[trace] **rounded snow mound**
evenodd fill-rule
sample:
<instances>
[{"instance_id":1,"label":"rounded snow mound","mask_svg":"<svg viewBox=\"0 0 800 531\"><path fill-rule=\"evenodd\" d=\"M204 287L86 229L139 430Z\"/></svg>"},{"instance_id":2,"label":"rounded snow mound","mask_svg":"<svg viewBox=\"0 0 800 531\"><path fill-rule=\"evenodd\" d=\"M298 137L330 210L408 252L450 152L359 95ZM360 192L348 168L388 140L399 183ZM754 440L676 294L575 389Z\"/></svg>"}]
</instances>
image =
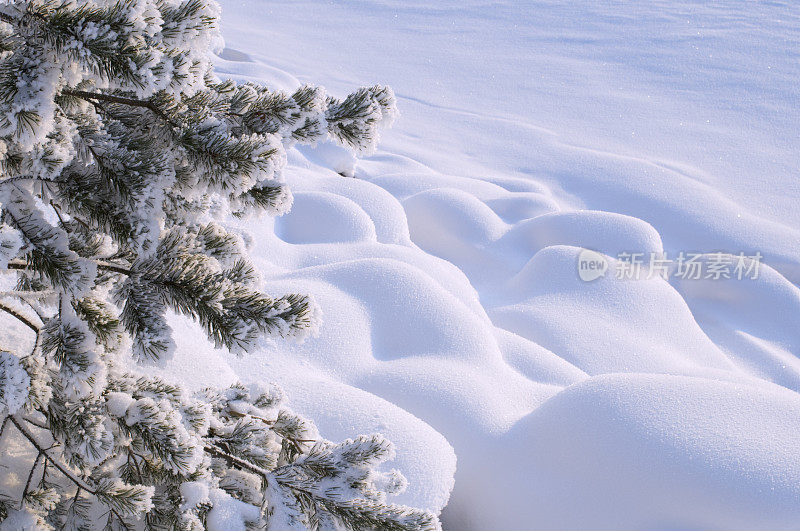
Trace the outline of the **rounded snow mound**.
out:
<instances>
[{"instance_id":1,"label":"rounded snow mound","mask_svg":"<svg viewBox=\"0 0 800 531\"><path fill-rule=\"evenodd\" d=\"M376 241L375 227L371 219L357 203L343 196L321 192L295 192L291 211L275 220L275 234L287 243L298 244Z\"/></svg>"},{"instance_id":2,"label":"rounded snow mound","mask_svg":"<svg viewBox=\"0 0 800 531\"><path fill-rule=\"evenodd\" d=\"M497 466L512 489L486 489L487 504L514 507L514 513L494 513L493 529L513 529L513 522L530 521L545 529L792 529L800 519L800 462L796 457L800 438L800 396L784 388L764 382L747 380L729 381L683 376L643 374L615 374L595 377L569 387L539 407L504 436L505 446Z\"/></svg>"}]
</instances>

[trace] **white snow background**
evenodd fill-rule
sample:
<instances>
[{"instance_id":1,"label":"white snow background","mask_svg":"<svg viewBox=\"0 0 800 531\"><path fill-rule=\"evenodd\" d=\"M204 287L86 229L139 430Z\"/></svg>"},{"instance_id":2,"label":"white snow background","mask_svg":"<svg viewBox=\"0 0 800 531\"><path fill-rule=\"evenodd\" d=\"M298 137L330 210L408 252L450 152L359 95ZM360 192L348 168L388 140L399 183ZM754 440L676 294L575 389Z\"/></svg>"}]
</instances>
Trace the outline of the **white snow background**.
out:
<instances>
[{"instance_id":1,"label":"white snow background","mask_svg":"<svg viewBox=\"0 0 800 531\"><path fill-rule=\"evenodd\" d=\"M395 501L442 511L446 530L601 529L796 529L800 522L800 100L800 6L791 2L616 1L612 2L355 0L222 1L224 47L216 64L219 74L290 90L305 82L321 84L337 97L374 82L394 88L401 114L373 156L357 161L332 145L291 150L286 174L296 199L290 214L246 225L254 239L253 253L272 293L311 292L324 310L321 335L298 346L270 340L242 359L213 350L193 324L174 319L179 349L167 372L194 387L269 380L284 386L294 409L314 419L325 437L335 440L380 430L396 443L399 457L390 465L403 471L411 486ZM617 280L612 273L586 284L575 270L581 246L615 257L620 252L760 252L764 261L757 280Z\"/></svg>"}]
</instances>

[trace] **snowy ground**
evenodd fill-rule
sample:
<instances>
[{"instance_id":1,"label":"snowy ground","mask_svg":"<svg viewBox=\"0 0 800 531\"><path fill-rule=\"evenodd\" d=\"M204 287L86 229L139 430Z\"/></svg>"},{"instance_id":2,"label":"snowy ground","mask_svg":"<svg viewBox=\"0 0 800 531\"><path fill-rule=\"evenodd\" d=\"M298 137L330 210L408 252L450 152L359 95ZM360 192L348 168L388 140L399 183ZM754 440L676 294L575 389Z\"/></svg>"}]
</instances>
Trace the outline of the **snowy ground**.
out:
<instances>
[{"instance_id":1,"label":"snowy ground","mask_svg":"<svg viewBox=\"0 0 800 531\"><path fill-rule=\"evenodd\" d=\"M286 389L295 408L317 420L324 435L334 440L374 430L386 433L399 447L396 463L412 483L399 502L441 510L448 530L794 528L800 520L800 353L800 110L800 8L790 2L614 2L582 6L540 1L223 1L224 48L217 71L290 89L302 82L320 83L339 97L360 85L380 83L394 87L402 115L373 156L356 163L332 146L291 151L287 176L296 196L292 213L249 225L255 251L272 292L312 292L326 313L321 335L296 348L276 341L239 360L210 350L189 324L175 323L184 334L170 371L194 386L256 380L276 381ZM615 278L619 252L664 252L672 260L681 252L762 254L758 278L706 280L647 278L648 253L640 280ZM581 246L605 253L610 267L603 278L584 283L576 271ZM336 174L355 170L355 180Z\"/></svg>"}]
</instances>

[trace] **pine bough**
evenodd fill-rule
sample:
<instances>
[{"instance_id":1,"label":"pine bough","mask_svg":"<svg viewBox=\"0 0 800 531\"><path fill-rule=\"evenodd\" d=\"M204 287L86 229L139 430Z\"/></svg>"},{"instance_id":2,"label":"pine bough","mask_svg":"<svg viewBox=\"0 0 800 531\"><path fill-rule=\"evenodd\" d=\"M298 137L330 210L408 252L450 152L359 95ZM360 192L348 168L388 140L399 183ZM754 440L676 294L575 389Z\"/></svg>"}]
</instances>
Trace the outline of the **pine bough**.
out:
<instances>
[{"instance_id":1,"label":"pine bough","mask_svg":"<svg viewBox=\"0 0 800 531\"><path fill-rule=\"evenodd\" d=\"M36 339L30 351L0 352L0 446L7 471L0 506L1 529L439 529L437 518L429 512L387 503L386 496L405 488L401 474L376 470L394 454L391 444L378 435L362 436L336 444L321 439L312 424L281 406L282 394L276 389L237 386L190 395L141 369L141 364L167 360L175 346L164 314L169 310L198 320L215 346L246 353L264 335L302 338L316 329L319 313L312 299L296 293L274 298L259 291L259 275L249 260L243 236L225 227L227 215L282 214L290 208L293 196L280 179L287 145L331 139L362 154L374 148L380 128L396 113L392 90L379 86L363 88L338 101L319 87L303 86L291 95L215 78L208 52L217 34L218 6L207 0L9 1L0 4L0 272L17 274L16 287L0 294L0 313L30 329Z\"/></svg>"}]
</instances>

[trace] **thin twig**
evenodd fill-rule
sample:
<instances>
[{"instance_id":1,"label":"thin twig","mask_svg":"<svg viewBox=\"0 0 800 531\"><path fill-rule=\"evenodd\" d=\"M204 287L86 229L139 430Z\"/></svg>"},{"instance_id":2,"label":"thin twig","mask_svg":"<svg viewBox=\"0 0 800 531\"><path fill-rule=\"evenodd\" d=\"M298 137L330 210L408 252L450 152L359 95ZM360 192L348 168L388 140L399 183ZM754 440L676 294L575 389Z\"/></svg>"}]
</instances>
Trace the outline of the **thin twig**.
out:
<instances>
[{"instance_id":1,"label":"thin twig","mask_svg":"<svg viewBox=\"0 0 800 531\"><path fill-rule=\"evenodd\" d=\"M22 435L54 465L60 472L77 486L93 495L97 494L95 490L91 488L83 481L76 477L54 458L50 456L47 450L37 441L33 435L18 422L15 416L10 416L8 417Z\"/></svg>"},{"instance_id":2,"label":"thin twig","mask_svg":"<svg viewBox=\"0 0 800 531\"><path fill-rule=\"evenodd\" d=\"M40 450L36 458L30 471L25 485L23 491L22 496L20 502L20 510L22 509L25 499L28 493L29 488L35 471L40 460L43 454L43 450Z\"/></svg>"},{"instance_id":3,"label":"thin twig","mask_svg":"<svg viewBox=\"0 0 800 531\"><path fill-rule=\"evenodd\" d=\"M223 458L231 465L254 473L260 475L265 483L268 483L268 476L273 474L266 470L256 465L250 463L226 452L213 445L206 444L203 449L212 456ZM318 497L309 490L293 485L289 484L288 487L292 489L306 494L313 497ZM286 467L280 467L278 470Z\"/></svg>"},{"instance_id":4,"label":"thin twig","mask_svg":"<svg viewBox=\"0 0 800 531\"><path fill-rule=\"evenodd\" d=\"M34 291L15 291L2 293L2 295L10 295L18 298L27 304L37 315L43 324L46 320L44 316L28 299L29 297L35 299L50 295L55 293L55 290L43 290L38 292ZM38 293L38 296L34 295Z\"/></svg>"},{"instance_id":5,"label":"thin twig","mask_svg":"<svg viewBox=\"0 0 800 531\"><path fill-rule=\"evenodd\" d=\"M35 181L52 183L59 184L63 184L60 182L55 180L42 177L28 176L15 176L0 180L0 185L10 184L19 181L30 180Z\"/></svg>"},{"instance_id":6,"label":"thin twig","mask_svg":"<svg viewBox=\"0 0 800 531\"><path fill-rule=\"evenodd\" d=\"M135 456L131 450L128 450L127 457L128 463L132 462L136 471L138 481L141 482L143 477L140 469L139 464Z\"/></svg>"},{"instance_id":7,"label":"thin twig","mask_svg":"<svg viewBox=\"0 0 800 531\"><path fill-rule=\"evenodd\" d=\"M292 444L299 453L302 453L301 443L302 444L314 442L314 440L306 439L299 439L285 435L278 434L283 438L287 440ZM262 422L269 426L271 430L275 431L273 427L276 421L272 421L260 416L249 413L245 415Z\"/></svg>"},{"instance_id":8,"label":"thin twig","mask_svg":"<svg viewBox=\"0 0 800 531\"><path fill-rule=\"evenodd\" d=\"M60 212L60 210L51 199L49 203L53 209L57 216L59 221L62 226L65 225L64 219L63 218Z\"/></svg>"},{"instance_id":9,"label":"thin twig","mask_svg":"<svg viewBox=\"0 0 800 531\"><path fill-rule=\"evenodd\" d=\"M70 218L78 222L86 228L90 232L94 230L89 224L75 215L71 215ZM49 203L55 211L62 225L65 225L61 215L59 215L60 207L50 199Z\"/></svg>"},{"instance_id":10,"label":"thin twig","mask_svg":"<svg viewBox=\"0 0 800 531\"><path fill-rule=\"evenodd\" d=\"M148 109L172 126L177 128L177 125L156 105L151 101L124 97L115 95L77 90L64 89L61 94L77 97L91 102L92 100L103 101Z\"/></svg>"},{"instance_id":11,"label":"thin twig","mask_svg":"<svg viewBox=\"0 0 800 531\"><path fill-rule=\"evenodd\" d=\"M120 265L115 264L108 262L95 260L94 261L98 268L122 274L129 276L133 274L131 270Z\"/></svg>"},{"instance_id":12,"label":"thin twig","mask_svg":"<svg viewBox=\"0 0 800 531\"><path fill-rule=\"evenodd\" d=\"M269 473L269 471L230 454L213 445L208 444L204 446L204 450L212 456L222 458L229 462L230 464L257 474L263 476L266 482L266 477Z\"/></svg>"},{"instance_id":13,"label":"thin twig","mask_svg":"<svg viewBox=\"0 0 800 531\"><path fill-rule=\"evenodd\" d=\"M7 415L6 417L3 421L1 426L0 424L0 437L1 439L4 432L5 427L9 419L9 418Z\"/></svg>"},{"instance_id":14,"label":"thin twig","mask_svg":"<svg viewBox=\"0 0 800 531\"><path fill-rule=\"evenodd\" d=\"M45 322L45 318L30 301L25 298L22 294L26 294L31 292L2 292L0 296L15 296L30 307L40 320L43 327ZM35 334L35 340L29 356L34 354L38 348L40 337L40 332L41 328L35 325L35 328L30 326L33 323L22 321L34 330ZM22 318L21 314L15 314L14 310L0 303L0 309L2 309L18 319Z\"/></svg>"},{"instance_id":15,"label":"thin twig","mask_svg":"<svg viewBox=\"0 0 800 531\"><path fill-rule=\"evenodd\" d=\"M131 270L121 265L99 260L91 260L96 264L98 268L122 274L129 276L133 274ZM17 270L27 270L31 268L28 263L22 260L13 260L8 262L7 268Z\"/></svg>"},{"instance_id":16,"label":"thin twig","mask_svg":"<svg viewBox=\"0 0 800 531\"><path fill-rule=\"evenodd\" d=\"M258 466L241 459L226 452L213 445L206 444L203 449L212 456L223 458L232 466L252 472L261 476L266 485L270 476L275 477L274 472L287 468L292 465L281 466L272 473ZM308 495L314 498L319 497L311 491L295 485L289 484L284 485L291 489ZM280 482L276 477L276 481Z\"/></svg>"},{"instance_id":17,"label":"thin twig","mask_svg":"<svg viewBox=\"0 0 800 531\"><path fill-rule=\"evenodd\" d=\"M34 426L41 429L48 430L50 429L47 425L41 424L34 420L26 417L22 417L25 421Z\"/></svg>"},{"instance_id":18,"label":"thin twig","mask_svg":"<svg viewBox=\"0 0 800 531\"><path fill-rule=\"evenodd\" d=\"M11 308L0 302L0 310L4 311L14 317L21 322L26 325L38 335L40 331L40 327L35 324L12 308Z\"/></svg>"},{"instance_id":19,"label":"thin twig","mask_svg":"<svg viewBox=\"0 0 800 531\"><path fill-rule=\"evenodd\" d=\"M109 509L109 510L113 516L114 515L125 530L129 531L130 529L119 514L117 512L115 509Z\"/></svg>"},{"instance_id":20,"label":"thin twig","mask_svg":"<svg viewBox=\"0 0 800 531\"><path fill-rule=\"evenodd\" d=\"M41 479L39 483L39 488L44 488L45 486L47 474L47 467L48 461L44 459L42 470L42 474Z\"/></svg>"}]
</instances>

